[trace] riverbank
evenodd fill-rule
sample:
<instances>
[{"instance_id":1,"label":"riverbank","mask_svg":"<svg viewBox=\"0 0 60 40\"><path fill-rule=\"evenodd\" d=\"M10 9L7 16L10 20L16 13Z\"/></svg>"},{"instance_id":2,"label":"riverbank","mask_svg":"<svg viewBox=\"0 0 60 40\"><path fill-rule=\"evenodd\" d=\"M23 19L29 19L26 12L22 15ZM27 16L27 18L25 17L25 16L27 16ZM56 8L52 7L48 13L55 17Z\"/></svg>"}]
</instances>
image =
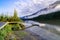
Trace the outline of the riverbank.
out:
<instances>
[{"instance_id":1,"label":"riverbank","mask_svg":"<svg viewBox=\"0 0 60 40\"><path fill-rule=\"evenodd\" d=\"M16 35L17 39L18 40L41 40L42 38L40 36L33 33L27 31L27 30L24 30L20 31L15 31L14 34ZM19 35L19 33L20 33L20 34ZM22 34L21 35L21 33L22 33Z\"/></svg>"}]
</instances>

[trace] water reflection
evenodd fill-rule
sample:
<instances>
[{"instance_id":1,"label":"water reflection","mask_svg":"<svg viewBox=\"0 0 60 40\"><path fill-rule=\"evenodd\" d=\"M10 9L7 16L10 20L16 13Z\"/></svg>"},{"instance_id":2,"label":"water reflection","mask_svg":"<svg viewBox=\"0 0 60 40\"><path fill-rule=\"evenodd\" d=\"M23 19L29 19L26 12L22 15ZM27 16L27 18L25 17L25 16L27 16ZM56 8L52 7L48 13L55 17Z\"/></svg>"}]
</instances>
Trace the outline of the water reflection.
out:
<instances>
[{"instance_id":1,"label":"water reflection","mask_svg":"<svg viewBox=\"0 0 60 40\"><path fill-rule=\"evenodd\" d=\"M33 33L37 33L36 34L41 36L42 37L47 39L48 40L60 40L60 26L53 25L41 23L33 21L32 21L28 20L30 21L25 21L26 24L25 25L27 29L25 29Z\"/></svg>"}]
</instances>

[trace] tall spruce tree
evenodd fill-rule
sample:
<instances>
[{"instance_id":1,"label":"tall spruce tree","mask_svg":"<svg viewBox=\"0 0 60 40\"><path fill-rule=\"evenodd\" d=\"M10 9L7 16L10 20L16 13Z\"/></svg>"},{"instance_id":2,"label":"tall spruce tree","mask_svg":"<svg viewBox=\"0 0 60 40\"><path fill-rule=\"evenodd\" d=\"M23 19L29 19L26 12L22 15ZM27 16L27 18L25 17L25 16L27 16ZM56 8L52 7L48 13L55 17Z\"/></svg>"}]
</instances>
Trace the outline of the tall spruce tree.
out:
<instances>
[{"instance_id":1,"label":"tall spruce tree","mask_svg":"<svg viewBox=\"0 0 60 40\"><path fill-rule=\"evenodd\" d=\"M14 8L14 16L12 17L17 18L18 18L17 12Z\"/></svg>"},{"instance_id":2,"label":"tall spruce tree","mask_svg":"<svg viewBox=\"0 0 60 40\"><path fill-rule=\"evenodd\" d=\"M17 12L14 8L14 14L11 20L14 21L23 21L18 17Z\"/></svg>"}]
</instances>

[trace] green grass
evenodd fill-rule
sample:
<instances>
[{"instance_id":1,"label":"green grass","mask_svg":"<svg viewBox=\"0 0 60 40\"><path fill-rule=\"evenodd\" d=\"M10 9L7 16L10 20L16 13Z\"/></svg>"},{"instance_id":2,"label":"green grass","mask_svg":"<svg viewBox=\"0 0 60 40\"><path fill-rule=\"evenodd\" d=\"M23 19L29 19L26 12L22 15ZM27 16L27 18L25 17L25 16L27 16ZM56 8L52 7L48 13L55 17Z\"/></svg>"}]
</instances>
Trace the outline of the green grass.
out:
<instances>
[{"instance_id":1,"label":"green grass","mask_svg":"<svg viewBox=\"0 0 60 40\"><path fill-rule=\"evenodd\" d=\"M11 27L11 25L7 25L1 30L0 31L0 39L3 40L7 35L7 34L12 32Z\"/></svg>"},{"instance_id":2,"label":"green grass","mask_svg":"<svg viewBox=\"0 0 60 40\"><path fill-rule=\"evenodd\" d=\"M0 40L4 40L3 36L0 36Z\"/></svg>"}]
</instances>

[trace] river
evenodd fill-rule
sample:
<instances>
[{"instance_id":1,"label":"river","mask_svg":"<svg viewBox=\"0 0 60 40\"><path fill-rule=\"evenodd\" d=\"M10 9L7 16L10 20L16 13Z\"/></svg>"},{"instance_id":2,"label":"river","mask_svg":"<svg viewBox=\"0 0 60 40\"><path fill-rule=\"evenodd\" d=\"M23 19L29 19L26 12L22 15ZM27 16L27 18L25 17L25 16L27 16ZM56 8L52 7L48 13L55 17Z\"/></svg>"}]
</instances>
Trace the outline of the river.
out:
<instances>
[{"instance_id":1,"label":"river","mask_svg":"<svg viewBox=\"0 0 60 40\"><path fill-rule=\"evenodd\" d=\"M30 31L28 32L34 33L39 36L47 40L60 40L60 26L59 25L55 25L47 23L42 23L34 21L28 20L25 21L26 25L25 23L26 29L24 30Z\"/></svg>"}]
</instances>

